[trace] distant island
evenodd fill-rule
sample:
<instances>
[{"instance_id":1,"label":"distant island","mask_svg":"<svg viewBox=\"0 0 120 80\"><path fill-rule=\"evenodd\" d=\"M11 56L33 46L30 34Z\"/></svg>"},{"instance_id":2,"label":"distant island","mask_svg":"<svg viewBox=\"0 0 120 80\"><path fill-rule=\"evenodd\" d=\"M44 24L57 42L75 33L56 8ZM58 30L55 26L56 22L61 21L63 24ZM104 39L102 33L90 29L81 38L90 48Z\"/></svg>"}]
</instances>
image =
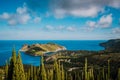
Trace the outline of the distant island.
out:
<instances>
[{"instance_id":1,"label":"distant island","mask_svg":"<svg viewBox=\"0 0 120 80\"><path fill-rule=\"evenodd\" d=\"M27 45L29 44L24 44L20 50L18 51L24 52L30 55L36 56L40 56L46 53L55 52L63 50L67 50L66 49L65 47L54 43L49 43L43 44L35 43L37 44Z\"/></svg>"}]
</instances>

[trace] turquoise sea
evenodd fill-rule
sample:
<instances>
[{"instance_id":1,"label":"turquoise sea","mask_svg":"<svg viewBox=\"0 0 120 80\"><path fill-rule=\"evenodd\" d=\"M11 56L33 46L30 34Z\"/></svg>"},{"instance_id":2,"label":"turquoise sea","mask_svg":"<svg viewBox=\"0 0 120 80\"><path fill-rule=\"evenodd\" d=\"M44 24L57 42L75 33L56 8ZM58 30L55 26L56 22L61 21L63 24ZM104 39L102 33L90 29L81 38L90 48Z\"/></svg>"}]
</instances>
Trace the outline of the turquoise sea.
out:
<instances>
[{"instance_id":1,"label":"turquoise sea","mask_svg":"<svg viewBox=\"0 0 120 80\"><path fill-rule=\"evenodd\" d=\"M41 44L45 43L52 42L66 47L68 51L69 50L91 50L96 51L103 50L104 48L100 46L99 47L99 43L105 42L107 40L0 40L0 66L4 65L7 59L8 61L9 59L10 58L13 46L15 46L17 52L24 44L28 44L43 43ZM23 63L26 64L31 64L37 66L40 64L40 57L36 57L27 55L23 53L21 53Z\"/></svg>"}]
</instances>

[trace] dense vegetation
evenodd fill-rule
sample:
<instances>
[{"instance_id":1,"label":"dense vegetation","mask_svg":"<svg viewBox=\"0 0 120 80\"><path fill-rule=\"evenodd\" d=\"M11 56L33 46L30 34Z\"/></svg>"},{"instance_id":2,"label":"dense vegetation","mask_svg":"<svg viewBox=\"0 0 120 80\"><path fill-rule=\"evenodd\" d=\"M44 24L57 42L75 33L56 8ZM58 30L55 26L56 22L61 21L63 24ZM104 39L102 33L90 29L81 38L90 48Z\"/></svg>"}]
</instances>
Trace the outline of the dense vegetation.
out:
<instances>
[{"instance_id":1,"label":"dense vegetation","mask_svg":"<svg viewBox=\"0 0 120 80\"><path fill-rule=\"evenodd\" d=\"M19 52L17 56L16 57L16 52L14 48L12 52L12 57L11 57L9 62L6 62L6 64L3 69L0 69L0 80L120 80L120 68L117 68L117 70L114 77L112 75L112 71L111 71L112 69L111 64L111 60L107 60L106 67L102 66L104 67L96 67L96 65L89 65L88 62L90 62L86 59L88 58L84 58L84 66L83 66L80 68L76 70L77 69L73 68L70 70L66 70L64 66L65 64L59 60L55 60L53 64L52 65L46 64L44 64L44 57L41 57L41 63L39 67L33 66L32 65L26 69L25 67L24 69L21 59L20 54Z\"/></svg>"},{"instance_id":2,"label":"dense vegetation","mask_svg":"<svg viewBox=\"0 0 120 80\"><path fill-rule=\"evenodd\" d=\"M104 47L105 47L105 51L108 52L120 52L120 39L113 39L109 40L106 42L99 44Z\"/></svg>"}]
</instances>

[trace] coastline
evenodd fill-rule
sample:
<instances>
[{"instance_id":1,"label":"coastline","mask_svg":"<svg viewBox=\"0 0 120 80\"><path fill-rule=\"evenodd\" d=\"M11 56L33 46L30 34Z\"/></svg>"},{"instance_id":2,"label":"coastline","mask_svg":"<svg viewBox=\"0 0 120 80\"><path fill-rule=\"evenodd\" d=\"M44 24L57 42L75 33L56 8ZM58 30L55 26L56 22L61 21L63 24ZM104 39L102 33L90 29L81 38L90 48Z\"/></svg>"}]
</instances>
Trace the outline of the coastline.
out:
<instances>
[{"instance_id":1,"label":"coastline","mask_svg":"<svg viewBox=\"0 0 120 80\"><path fill-rule=\"evenodd\" d=\"M70 41L72 40L65 40L67 41L61 40L55 40L54 42L61 45L65 46L67 49L67 50L71 51L72 49L72 51L79 50L84 50L95 51L99 51L105 49L97 44L99 43L104 42L105 42L105 40L101 40L103 41L99 40L88 41L86 40L87 41L75 40ZM5 61L10 59L8 58L11 56L11 52L14 45L16 49L16 52L18 52L20 48L21 48L23 44L27 43L27 44L42 43L51 42L48 40L43 41L45 40L36 40L38 41L34 40L36 41L32 40L34 41L28 40L30 41L24 40L16 40L18 41L14 40L10 41L6 40L8 41L0 41L0 47L1 45L0 51L1 51L0 53L1 57L0 61L1 61L0 65L4 65ZM22 60L24 64L32 64L37 66L37 64L38 66L40 62L39 61L39 57L35 56L36 57L32 56L28 55L28 54L23 53L21 54L22 56Z\"/></svg>"}]
</instances>

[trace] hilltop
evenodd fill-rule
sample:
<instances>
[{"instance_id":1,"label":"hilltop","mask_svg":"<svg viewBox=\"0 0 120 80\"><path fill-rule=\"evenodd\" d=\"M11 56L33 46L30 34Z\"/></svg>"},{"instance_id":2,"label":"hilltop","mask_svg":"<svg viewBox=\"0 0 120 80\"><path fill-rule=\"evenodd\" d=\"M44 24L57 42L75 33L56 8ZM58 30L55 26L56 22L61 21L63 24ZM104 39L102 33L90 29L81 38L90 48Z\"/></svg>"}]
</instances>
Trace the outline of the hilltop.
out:
<instances>
[{"instance_id":1,"label":"hilltop","mask_svg":"<svg viewBox=\"0 0 120 80\"><path fill-rule=\"evenodd\" d=\"M113 39L109 40L106 42L100 44L100 46L103 46L104 47L106 52L120 52L120 39Z\"/></svg>"}]
</instances>

